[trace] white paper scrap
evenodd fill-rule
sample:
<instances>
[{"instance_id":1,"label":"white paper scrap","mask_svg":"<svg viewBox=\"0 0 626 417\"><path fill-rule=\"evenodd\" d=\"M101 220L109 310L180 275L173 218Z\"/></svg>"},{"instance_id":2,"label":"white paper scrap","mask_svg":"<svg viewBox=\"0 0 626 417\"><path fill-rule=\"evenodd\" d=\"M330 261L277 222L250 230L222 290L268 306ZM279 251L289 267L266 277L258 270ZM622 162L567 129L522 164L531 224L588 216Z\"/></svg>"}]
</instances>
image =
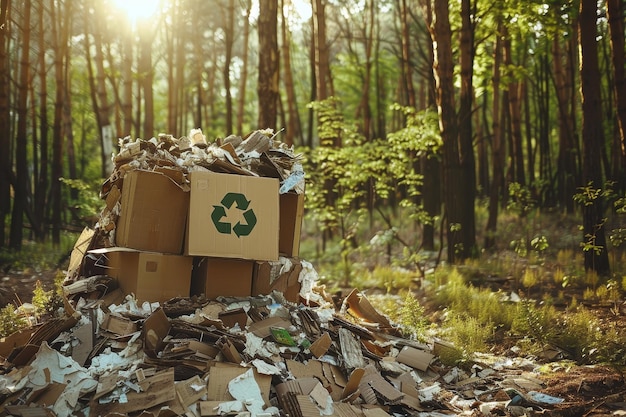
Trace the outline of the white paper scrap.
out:
<instances>
[{"instance_id":1,"label":"white paper scrap","mask_svg":"<svg viewBox=\"0 0 626 417\"><path fill-rule=\"evenodd\" d=\"M255 417L259 414L263 413L264 401L259 386L254 378L253 369L251 368L244 373L232 379L228 385L228 389L233 398L244 403L246 408L251 413L251 417Z\"/></svg>"}]
</instances>

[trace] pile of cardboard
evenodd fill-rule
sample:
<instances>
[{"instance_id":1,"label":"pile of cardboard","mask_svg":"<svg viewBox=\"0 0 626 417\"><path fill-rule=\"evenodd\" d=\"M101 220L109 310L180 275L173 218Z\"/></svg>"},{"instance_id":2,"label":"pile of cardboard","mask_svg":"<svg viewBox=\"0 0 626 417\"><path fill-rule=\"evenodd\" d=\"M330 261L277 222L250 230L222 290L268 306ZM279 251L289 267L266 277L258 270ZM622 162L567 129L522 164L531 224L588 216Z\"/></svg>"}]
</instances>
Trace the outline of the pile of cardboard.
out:
<instances>
[{"instance_id":1,"label":"pile of cardboard","mask_svg":"<svg viewBox=\"0 0 626 417\"><path fill-rule=\"evenodd\" d=\"M233 136L209 144L200 130L193 130L188 137L174 138L170 135L162 135L149 141L124 139L120 141L120 153L114 157L115 169L102 186L101 196L106 202L93 236L83 236L81 240L90 239L87 259L77 259L79 263L71 265L65 284L70 285L88 276L105 275L112 277L125 294L133 294L140 301L163 302L174 297L204 296L210 300L218 296L253 296L279 290L291 301L297 302L300 286L297 279L301 266L298 257L304 202L304 181L299 156L272 137L270 132L254 131L244 139ZM283 186L295 176L298 181L287 189Z\"/></svg>"},{"instance_id":2,"label":"pile of cardboard","mask_svg":"<svg viewBox=\"0 0 626 417\"><path fill-rule=\"evenodd\" d=\"M310 262L297 258L304 191L299 159L265 132L254 132L245 139L233 137L210 145L199 131L178 140L166 135L149 141L122 141L114 172L101 188L105 206L95 229L86 229L76 243L64 283L64 308L49 319L0 340L0 416L221 416L264 417L275 416L316 417L321 415L345 417L471 415L518 412L540 405L525 393L538 391L543 385L529 371L521 374L516 363L510 373L476 365L471 376L458 368L442 368L435 355L451 347L440 341L429 347L403 337L396 326L376 311L367 298L356 289L343 296L331 297L316 285L317 275Z\"/></svg>"}]
</instances>

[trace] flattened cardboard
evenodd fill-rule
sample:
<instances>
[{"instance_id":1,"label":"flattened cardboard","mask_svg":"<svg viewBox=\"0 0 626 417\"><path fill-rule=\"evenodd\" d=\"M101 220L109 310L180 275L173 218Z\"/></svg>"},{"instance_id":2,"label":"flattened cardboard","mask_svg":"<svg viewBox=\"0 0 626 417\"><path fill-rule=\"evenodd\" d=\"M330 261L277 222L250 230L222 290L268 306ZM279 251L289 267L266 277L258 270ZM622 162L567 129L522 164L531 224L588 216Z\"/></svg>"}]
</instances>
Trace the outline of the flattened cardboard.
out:
<instances>
[{"instance_id":1,"label":"flattened cardboard","mask_svg":"<svg viewBox=\"0 0 626 417\"><path fill-rule=\"evenodd\" d=\"M327 332L324 332L323 335L313 342L309 349L314 356L318 358L324 355L328 350L332 342L331 338Z\"/></svg>"},{"instance_id":2,"label":"flattened cardboard","mask_svg":"<svg viewBox=\"0 0 626 417\"><path fill-rule=\"evenodd\" d=\"M138 328L136 323L127 318L111 314L107 314L104 319L103 323L101 324L101 328L107 331L120 336L128 335L137 331Z\"/></svg>"},{"instance_id":3,"label":"flattened cardboard","mask_svg":"<svg viewBox=\"0 0 626 417\"><path fill-rule=\"evenodd\" d=\"M195 257L191 281L191 295L205 295L207 299L215 299L220 296L233 297L247 297L251 295L254 263L253 261L242 259L203 257Z\"/></svg>"},{"instance_id":4,"label":"flattened cardboard","mask_svg":"<svg viewBox=\"0 0 626 417\"><path fill-rule=\"evenodd\" d=\"M295 257L299 256L300 240L303 216L304 216L304 203L305 197L304 193L300 194L293 192L289 192L280 195L279 199L280 207L279 253L289 257Z\"/></svg>"},{"instance_id":5,"label":"flattened cardboard","mask_svg":"<svg viewBox=\"0 0 626 417\"><path fill-rule=\"evenodd\" d=\"M189 213L185 243L185 255L234 258L254 260L278 260L279 208L278 179L210 172L194 171L190 173L191 190L190 194Z\"/></svg>"},{"instance_id":6,"label":"flattened cardboard","mask_svg":"<svg viewBox=\"0 0 626 417\"><path fill-rule=\"evenodd\" d=\"M421 371L427 371L429 364L434 359L434 355L419 349L414 348L409 346L404 346L398 354L396 358L397 361L405 364Z\"/></svg>"},{"instance_id":7,"label":"flattened cardboard","mask_svg":"<svg viewBox=\"0 0 626 417\"><path fill-rule=\"evenodd\" d=\"M182 254L189 202L189 193L167 176L161 173L142 170L133 170L125 175L122 189L120 217L117 221L115 239L116 245L146 251L176 254Z\"/></svg>"},{"instance_id":8,"label":"flattened cardboard","mask_svg":"<svg viewBox=\"0 0 626 417\"><path fill-rule=\"evenodd\" d=\"M84 228L76 242L71 253L69 263L67 270L66 277L71 278L75 278L79 276L81 267L84 261L85 256L91 245L94 234L94 230L86 227Z\"/></svg>"},{"instance_id":9,"label":"flattened cardboard","mask_svg":"<svg viewBox=\"0 0 626 417\"><path fill-rule=\"evenodd\" d=\"M287 328L292 325L290 321L278 316L273 316L252 324L248 327L248 331L261 338L265 338L271 335L271 327L280 327Z\"/></svg>"},{"instance_id":10,"label":"flattened cardboard","mask_svg":"<svg viewBox=\"0 0 626 417\"><path fill-rule=\"evenodd\" d=\"M109 275L115 278L120 289L126 294L134 294L138 302L163 302L176 297L188 297L190 292L192 265L193 258L184 256L142 251L118 247L97 249L89 252L104 255L104 261L107 265Z\"/></svg>"}]
</instances>

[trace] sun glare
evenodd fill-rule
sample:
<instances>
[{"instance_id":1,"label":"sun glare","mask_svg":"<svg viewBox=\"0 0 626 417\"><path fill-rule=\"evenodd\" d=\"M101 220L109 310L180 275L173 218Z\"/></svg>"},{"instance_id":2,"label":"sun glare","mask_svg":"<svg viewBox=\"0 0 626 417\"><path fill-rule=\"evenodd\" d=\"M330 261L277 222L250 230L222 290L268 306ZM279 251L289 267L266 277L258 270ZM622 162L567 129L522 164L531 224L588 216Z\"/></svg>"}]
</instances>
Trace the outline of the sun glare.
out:
<instances>
[{"instance_id":1,"label":"sun glare","mask_svg":"<svg viewBox=\"0 0 626 417\"><path fill-rule=\"evenodd\" d=\"M136 22L139 20L145 19L155 15L161 3L161 0L113 0L113 2L117 8L127 14L127 15L132 22Z\"/></svg>"}]
</instances>

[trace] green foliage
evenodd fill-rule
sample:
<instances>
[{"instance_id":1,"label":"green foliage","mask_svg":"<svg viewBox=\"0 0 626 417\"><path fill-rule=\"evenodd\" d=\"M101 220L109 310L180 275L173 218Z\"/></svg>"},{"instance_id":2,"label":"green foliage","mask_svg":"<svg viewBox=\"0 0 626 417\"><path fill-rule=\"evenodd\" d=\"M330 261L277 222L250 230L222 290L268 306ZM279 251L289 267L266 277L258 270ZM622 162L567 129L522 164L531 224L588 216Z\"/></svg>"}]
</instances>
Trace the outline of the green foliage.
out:
<instances>
[{"instance_id":1,"label":"green foliage","mask_svg":"<svg viewBox=\"0 0 626 417\"><path fill-rule=\"evenodd\" d=\"M494 327L492 323L486 323L478 318L456 311L447 316L445 323L446 329L444 333L447 338L463 353L463 357L469 359L471 355L477 352L485 352L487 345L487 341L492 338Z\"/></svg>"},{"instance_id":2,"label":"green foliage","mask_svg":"<svg viewBox=\"0 0 626 417\"><path fill-rule=\"evenodd\" d=\"M19 330L28 326L28 322L20 315L16 311L16 307L12 304L8 304L0 310L0 337L5 337Z\"/></svg>"},{"instance_id":3,"label":"green foliage","mask_svg":"<svg viewBox=\"0 0 626 417\"><path fill-rule=\"evenodd\" d=\"M55 246L50 243L42 243L31 241L27 241L22 245L22 249L18 253L7 248L0 248L0 265L7 271L21 272L29 270L39 272L54 270L63 266L62 264L68 259L68 255L73 247L77 237L76 233L64 233L61 237L61 241L59 245Z\"/></svg>"},{"instance_id":4,"label":"green foliage","mask_svg":"<svg viewBox=\"0 0 626 417\"><path fill-rule=\"evenodd\" d=\"M536 206L536 201L532 198L532 194L530 190L519 183L514 182L509 184L508 193L507 209L517 213L521 217L527 216Z\"/></svg>"},{"instance_id":5,"label":"green foliage","mask_svg":"<svg viewBox=\"0 0 626 417\"><path fill-rule=\"evenodd\" d=\"M438 152L441 142L438 135L437 116L432 112L418 112L397 106L392 108L402 112L407 121L406 127L389 135L387 141L382 139L367 141L358 132L355 126L345 122L340 109L341 102L335 97L327 100L309 104L318 115L318 129L321 146L311 150L304 170L309 173L307 185L307 208L309 217L318 224L325 237L338 235L341 249L341 261L344 266L343 279L347 286L351 275L351 258L361 243L356 234L377 211L385 221L387 229L397 241L401 241L392 218L382 212L391 202L403 209L414 222L433 222L426 215L418 201L422 176L417 172L419 158ZM411 246L411 253L416 252L416 246ZM341 147L332 145L341 142ZM404 246L412 243L403 241Z\"/></svg>"},{"instance_id":6,"label":"green foliage","mask_svg":"<svg viewBox=\"0 0 626 417\"><path fill-rule=\"evenodd\" d=\"M538 309L533 302L526 300L518 304L516 313L512 328L512 333L522 335L543 344L552 339L555 331L554 324L557 318L557 313L554 307L549 305L545 305Z\"/></svg>"},{"instance_id":7,"label":"green foliage","mask_svg":"<svg viewBox=\"0 0 626 417\"><path fill-rule=\"evenodd\" d=\"M465 278L456 270L444 272L447 276L446 282L439 286L435 295L435 299L439 305L446 306L449 310L462 313L468 317L474 318L485 325L490 327L490 332L495 328L510 329L514 319L515 311L513 304L503 303L502 300L503 294L486 289L482 289L469 286L465 282Z\"/></svg>"},{"instance_id":8,"label":"green foliage","mask_svg":"<svg viewBox=\"0 0 626 417\"><path fill-rule=\"evenodd\" d=\"M90 184L87 182L80 179L76 179L60 178L60 181L71 189L76 191L77 198L71 199L68 204L76 213L78 218L85 220L92 220L96 218L102 207L102 201L99 196L99 189L100 185L95 183Z\"/></svg>"}]
</instances>

